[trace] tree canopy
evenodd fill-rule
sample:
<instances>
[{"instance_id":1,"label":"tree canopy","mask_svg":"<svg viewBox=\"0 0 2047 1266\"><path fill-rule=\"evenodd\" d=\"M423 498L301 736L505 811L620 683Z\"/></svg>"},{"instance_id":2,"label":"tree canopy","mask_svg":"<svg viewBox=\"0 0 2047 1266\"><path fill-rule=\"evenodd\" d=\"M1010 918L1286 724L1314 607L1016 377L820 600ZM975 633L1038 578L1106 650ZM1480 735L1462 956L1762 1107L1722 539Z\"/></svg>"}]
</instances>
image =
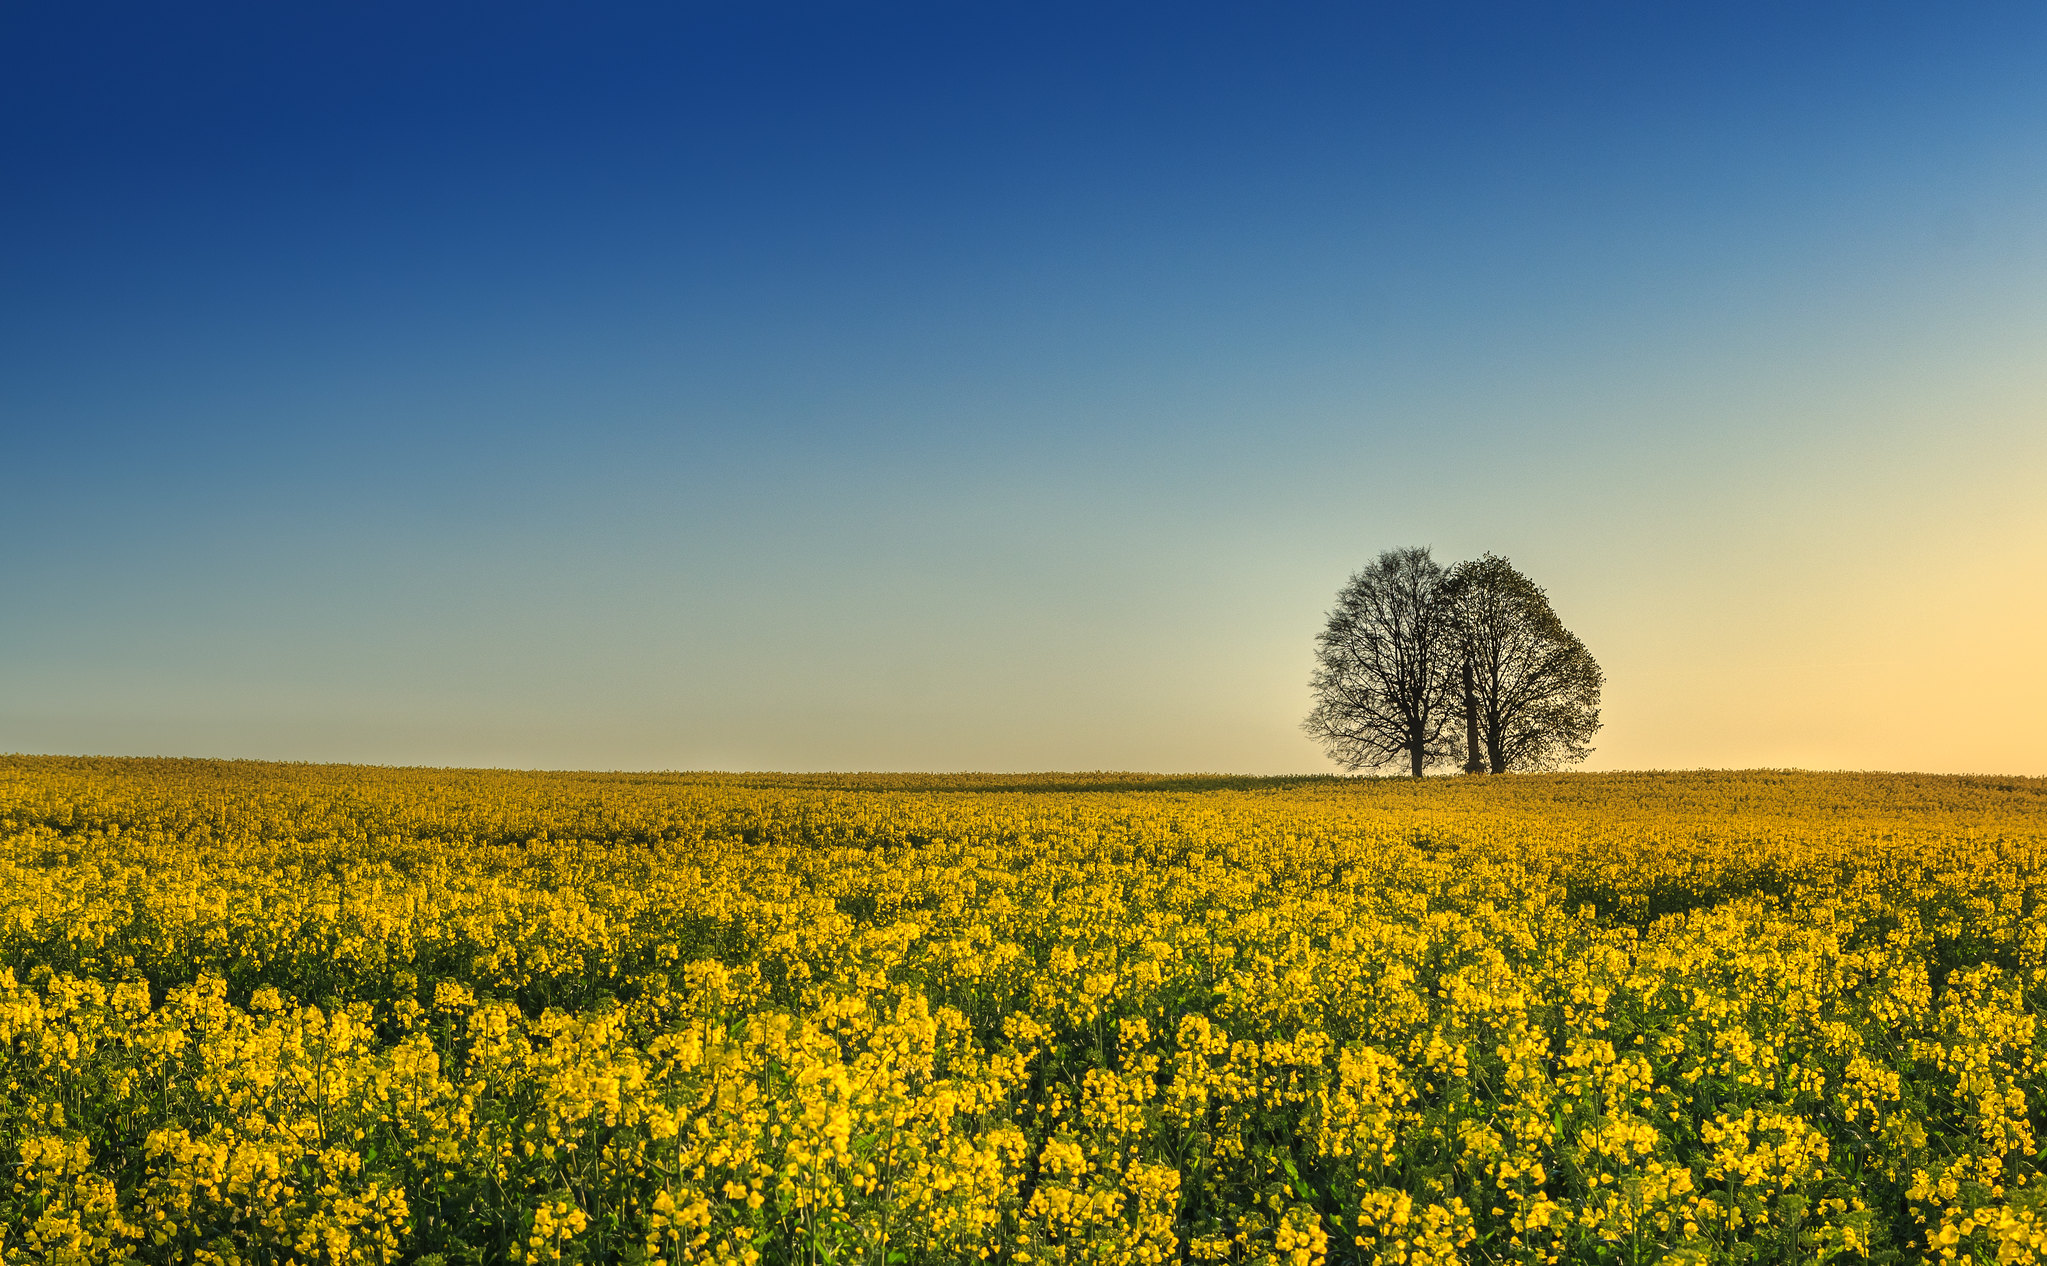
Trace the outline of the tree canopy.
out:
<instances>
[{"instance_id":1,"label":"tree canopy","mask_svg":"<svg viewBox=\"0 0 2047 1266\"><path fill-rule=\"evenodd\" d=\"M1602 672L1585 646L1557 617L1544 591L1500 556L1489 553L1445 570L1424 547L1388 550L1352 577L1341 590L1316 643L1315 704L1303 727L1338 763L1352 770L1402 765L1418 778L1430 767L1460 762L1467 773L1547 770L1586 758L1598 727Z\"/></svg>"},{"instance_id":2,"label":"tree canopy","mask_svg":"<svg viewBox=\"0 0 2047 1266\"><path fill-rule=\"evenodd\" d=\"M1416 777L1448 755L1445 731L1456 699L1449 670L1455 650L1449 622L1451 611L1445 599L1446 573L1425 548L1388 550L1344 585L1317 641L1317 664L1312 683L1317 701L1303 727L1323 743L1333 759L1351 769L1382 767L1405 760Z\"/></svg>"},{"instance_id":3,"label":"tree canopy","mask_svg":"<svg viewBox=\"0 0 2047 1266\"><path fill-rule=\"evenodd\" d=\"M1590 737L1600 727L1599 704L1604 675L1582 641L1561 624L1543 590L1503 558L1489 553L1450 570L1444 591L1459 659L1470 670L1463 683L1476 723L1480 746L1470 753L1473 766L1481 754L1490 773L1544 770L1583 760L1591 753Z\"/></svg>"}]
</instances>

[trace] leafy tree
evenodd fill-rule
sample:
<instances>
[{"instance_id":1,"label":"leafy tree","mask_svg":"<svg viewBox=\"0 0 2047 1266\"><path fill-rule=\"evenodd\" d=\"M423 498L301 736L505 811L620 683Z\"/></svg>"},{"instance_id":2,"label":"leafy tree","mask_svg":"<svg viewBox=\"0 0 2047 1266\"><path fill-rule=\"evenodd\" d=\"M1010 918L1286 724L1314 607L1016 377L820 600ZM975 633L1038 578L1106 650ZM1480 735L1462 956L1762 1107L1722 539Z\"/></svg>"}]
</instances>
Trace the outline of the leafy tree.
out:
<instances>
[{"instance_id":1,"label":"leafy tree","mask_svg":"<svg viewBox=\"0 0 2047 1266\"><path fill-rule=\"evenodd\" d=\"M1311 684L1317 702L1302 728L1322 743L1332 759L1349 769L1378 768L1405 762L1414 777L1454 754L1454 744L1445 738L1457 700L1458 645L1452 632L1446 573L1426 547L1388 550L1345 584L1317 642L1317 664Z\"/></svg>"},{"instance_id":2,"label":"leafy tree","mask_svg":"<svg viewBox=\"0 0 2047 1266\"><path fill-rule=\"evenodd\" d=\"M1455 644L1467 733L1467 772L1478 772L1481 766L1493 772L1548 770L1583 759L1591 752L1590 738L1600 727L1599 708L1603 673L1581 640L1562 625L1543 590L1504 559L1489 553L1451 569L1442 588L1448 635Z\"/></svg>"}]
</instances>

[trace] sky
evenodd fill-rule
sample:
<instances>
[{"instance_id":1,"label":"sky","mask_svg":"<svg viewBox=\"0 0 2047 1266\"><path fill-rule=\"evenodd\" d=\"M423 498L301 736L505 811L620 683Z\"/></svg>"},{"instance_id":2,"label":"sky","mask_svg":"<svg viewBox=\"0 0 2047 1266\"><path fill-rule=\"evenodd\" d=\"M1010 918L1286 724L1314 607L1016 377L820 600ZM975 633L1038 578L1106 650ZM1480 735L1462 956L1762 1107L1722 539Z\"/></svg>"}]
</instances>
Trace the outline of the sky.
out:
<instances>
[{"instance_id":1,"label":"sky","mask_svg":"<svg viewBox=\"0 0 2047 1266\"><path fill-rule=\"evenodd\" d=\"M1444 563L1492 550L1538 581L1608 675L1593 769L1755 765L2047 775L2047 7L1878 3L1227 5L1198 3L80 4L0 8L0 751L586 768L1315 771L1334 768L1302 731L1315 634L1344 579L1389 547L1428 545Z\"/></svg>"}]
</instances>

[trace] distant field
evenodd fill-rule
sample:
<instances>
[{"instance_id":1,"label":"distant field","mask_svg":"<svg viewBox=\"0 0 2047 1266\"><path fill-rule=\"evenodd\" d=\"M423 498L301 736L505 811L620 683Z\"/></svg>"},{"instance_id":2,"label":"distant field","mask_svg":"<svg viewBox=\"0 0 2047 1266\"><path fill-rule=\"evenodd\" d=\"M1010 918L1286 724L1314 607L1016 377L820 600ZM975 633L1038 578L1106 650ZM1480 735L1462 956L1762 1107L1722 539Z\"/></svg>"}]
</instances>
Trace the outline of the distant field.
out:
<instances>
[{"instance_id":1,"label":"distant field","mask_svg":"<svg viewBox=\"0 0 2047 1266\"><path fill-rule=\"evenodd\" d=\"M2047 1256L2040 1017L2047 994L2047 779L1749 772L1387 780L1043 776L533 774L214 762L0 757L0 1243L6 1262L1003 1262L1469 1262L2034 1261Z\"/></svg>"}]
</instances>

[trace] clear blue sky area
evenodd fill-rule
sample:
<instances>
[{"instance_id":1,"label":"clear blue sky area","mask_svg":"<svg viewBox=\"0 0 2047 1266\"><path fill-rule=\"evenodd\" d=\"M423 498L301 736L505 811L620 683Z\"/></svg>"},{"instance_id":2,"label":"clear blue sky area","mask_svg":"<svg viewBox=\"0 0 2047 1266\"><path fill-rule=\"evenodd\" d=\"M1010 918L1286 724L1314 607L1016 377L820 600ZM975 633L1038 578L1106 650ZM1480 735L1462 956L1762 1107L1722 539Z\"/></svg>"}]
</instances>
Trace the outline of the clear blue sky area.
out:
<instances>
[{"instance_id":1,"label":"clear blue sky area","mask_svg":"<svg viewBox=\"0 0 2047 1266\"><path fill-rule=\"evenodd\" d=\"M2040 628L2008 578L2041 562L2047 246L2047 8L2032 4L1074 5L684 4L11 5L0 17L0 750L207 754L402 762L681 767L1323 769L1303 735L1310 639L1343 577L1387 546L1430 543L1447 562L1490 548L1531 572L1610 669L1605 764L1834 764L2047 771L2047 743L2019 720L2047 685L1952 676ZM1935 659L1949 675L1911 678L1950 729L1864 718L1854 701Z\"/></svg>"}]
</instances>

